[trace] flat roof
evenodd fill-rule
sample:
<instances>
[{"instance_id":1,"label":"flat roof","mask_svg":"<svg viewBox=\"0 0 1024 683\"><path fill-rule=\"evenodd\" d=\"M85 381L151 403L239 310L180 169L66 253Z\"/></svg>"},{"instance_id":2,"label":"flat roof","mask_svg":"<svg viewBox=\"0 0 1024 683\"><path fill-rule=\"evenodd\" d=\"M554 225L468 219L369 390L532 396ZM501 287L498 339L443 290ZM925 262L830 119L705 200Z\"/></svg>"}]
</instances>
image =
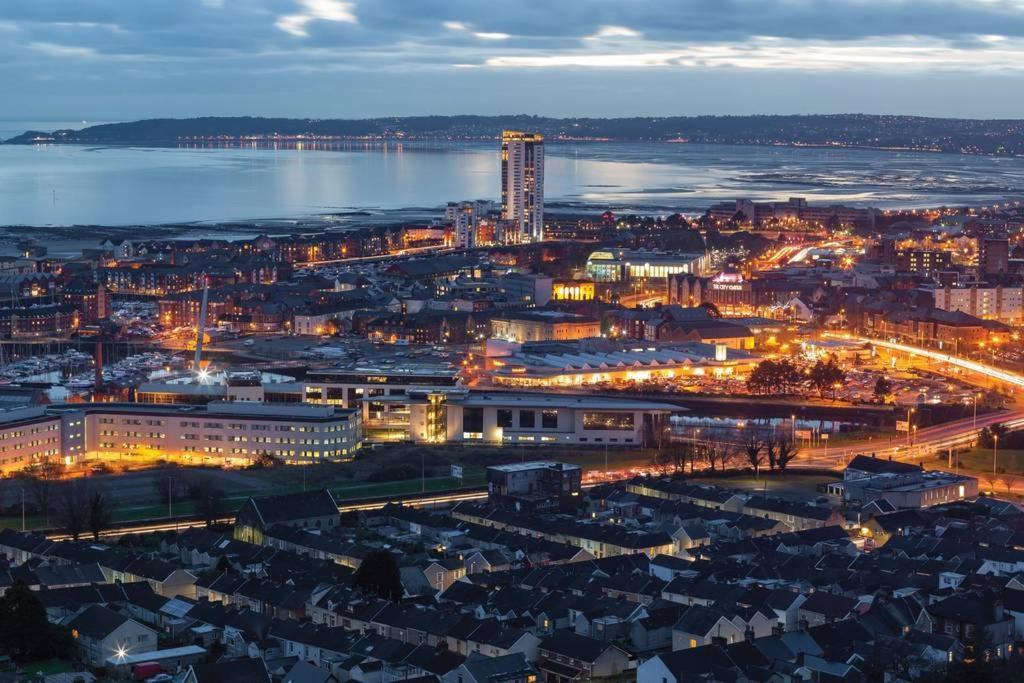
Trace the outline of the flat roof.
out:
<instances>
[{"instance_id":1,"label":"flat roof","mask_svg":"<svg viewBox=\"0 0 1024 683\"><path fill-rule=\"evenodd\" d=\"M106 661L109 666L130 666L153 661L158 662L162 660L191 656L200 656L206 654L206 649L195 645L137 653L127 653L122 656L109 656Z\"/></svg>"},{"instance_id":2,"label":"flat roof","mask_svg":"<svg viewBox=\"0 0 1024 683\"><path fill-rule=\"evenodd\" d=\"M330 406L229 402L215 402L205 405L191 405L135 403L56 404L48 407L48 414L52 415L70 411L77 411L89 414L106 413L129 415L138 414L161 415L184 418L191 416L198 418L214 418L225 419L233 416L242 419L246 418L288 422L298 420L314 422L324 422L348 418L357 409L345 409L334 406Z\"/></svg>"},{"instance_id":3,"label":"flat roof","mask_svg":"<svg viewBox=\"0 0 1024 683\"><path fill-rule=\"evenodd\" d=\"M598 397L581 394L555 393L540 393L482 392L472 391L465 397L450 397L449 402L454 404L472 407L504 407L571 408L617 410L644 410L674 412L682 412L686 409L671 404L622 398Z\"/></svg>"},{"instance_id":4,"label":"flat roof","mask_svg":"<svg viewBox=\"0 0 1024 683\"><path fill-rule=\"evenodd\" d=\"M715 361L717 350L714 344L698 342L671 347L647 346L610 351L567 351L558 353L537 353L521 352L497 360L506 363L506 367L495 369L495 374L505 375L514 374L513 367L525 367L527 371L537 374L581 373L636 369L652 369L705 364L719 365L754 358L753 354L743 350L728 349L726 361Z\"/></svg>"},{"instance_id":5,"label":"flat roof","mask_svg":"<svg viewBox=\"0 0 1024 683\"><path fill-rule=\"evenodd\" d=\"M546 469L559 468L563 470L580 470L579 465L555 461L529 461L531 462L516 463L501 465L489 465L487 469L505 472L514 472L527 471L539 469Z\"/></svg>"}]
</instances>

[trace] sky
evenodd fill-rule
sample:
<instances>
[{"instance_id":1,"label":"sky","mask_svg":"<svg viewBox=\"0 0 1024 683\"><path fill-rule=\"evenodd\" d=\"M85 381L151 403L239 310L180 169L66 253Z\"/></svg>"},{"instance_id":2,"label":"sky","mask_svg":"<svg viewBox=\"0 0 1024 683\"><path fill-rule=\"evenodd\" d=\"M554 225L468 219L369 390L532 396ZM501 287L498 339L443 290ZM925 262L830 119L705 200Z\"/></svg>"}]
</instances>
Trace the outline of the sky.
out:
<instances>
[{"instance_id":1,"label":"sky","mask_svg":"<svg viewBox=\"0 0 1024 683\"><path fill-rule=\"evenodd\" d=\"M599 117L779 113L882 113L989 118L1024 118L1024 0L366 0L0 0L0 121L108 121L210 115L246 115L345 118L439 114L525 114Z\"/></svg>"}]
</instances>

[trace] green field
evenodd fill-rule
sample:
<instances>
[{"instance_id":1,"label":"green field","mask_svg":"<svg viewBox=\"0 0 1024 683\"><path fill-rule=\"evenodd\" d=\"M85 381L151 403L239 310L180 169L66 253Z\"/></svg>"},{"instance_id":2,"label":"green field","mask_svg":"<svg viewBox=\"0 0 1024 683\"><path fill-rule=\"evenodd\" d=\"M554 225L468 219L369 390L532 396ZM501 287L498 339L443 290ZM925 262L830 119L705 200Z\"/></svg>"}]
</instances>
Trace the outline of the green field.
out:
<instances>
[{"instance_id":1,"label":"green field","mask_svg":"<svg viewBox=\"0 0 1024 683\"><path fill-rule=\"evenodd\" d=\"M982 473L991 473L993 469L993 449L985 449L975 448L960 454L959 463L961 469ZM997 473L1024 475L1024 450L1016 449L999 449L996 458L996 469ZM941 458L942 464L946 464L946 458Z\"/></svg>"}]
</instances>

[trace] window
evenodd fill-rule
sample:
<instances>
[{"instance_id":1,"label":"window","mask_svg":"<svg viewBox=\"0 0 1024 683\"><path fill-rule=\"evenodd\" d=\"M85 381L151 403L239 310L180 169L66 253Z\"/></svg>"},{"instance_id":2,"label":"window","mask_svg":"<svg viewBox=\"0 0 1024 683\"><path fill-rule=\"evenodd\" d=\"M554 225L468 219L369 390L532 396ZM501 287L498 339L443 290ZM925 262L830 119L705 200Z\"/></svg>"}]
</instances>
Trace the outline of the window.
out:
<instances>
[{"instance_id":1,"label":"window","mask_svg":"<svg viewBox=\"0 0 1024 683\"><path fill-rule=\"evenodd\" d=\"M696 648L698 645L697 639L691 638L689 641L689 647L692 648Z\"/></svg>"},{"instance_id":2,"label":"window","mask_svg":"<svg viewBox=\"0 0 1024 683\"><path fill-rule=\"evenodd\" d=\"M509 409L498 409L496 418L497 426L504 428L511 428L513 425L513 411Z\"/></svg>"},{"instance_id":3,"label":"window","mask_svg":"<svg viewBox=\"0 0 1024 683\"><path fill-rule=\"evenodd\" d=\"M519 414L519 425L521 429L531 429L535 427L535 412L530 410L521 410Z\"/></svg>"},{"instance_id":4,"label":"window","mask_svg":"<svg viewBox=\"0 0 1024 683\"><path fill-rule=\"evenodd\" d=\"M463 431L473 433L483 433L483 409L478 407L466 407L463 412Z\"/></svg>"},{"instance_id":5,"label":"window","mask_svg":"<svg viewBox=\"0 0 1024 683\"><path fill-rule=\"evenodd\" d=\"M558 426L558 414L556 410L544 410L542 414L541 428L546 429L556 429Z\"/></svg>"},{"instance_id":6,"label":"window","mask_svg":"<svg viewBox=\"0 0 1024 683\"><path fill-rule=\"evenodd\" d=\"M584 430L591 430L625 431L634 429L634 417L633 413L612 412L604 411L594 411L592 412L584 412L582 420Z\"/></svg>"}]
</instances>

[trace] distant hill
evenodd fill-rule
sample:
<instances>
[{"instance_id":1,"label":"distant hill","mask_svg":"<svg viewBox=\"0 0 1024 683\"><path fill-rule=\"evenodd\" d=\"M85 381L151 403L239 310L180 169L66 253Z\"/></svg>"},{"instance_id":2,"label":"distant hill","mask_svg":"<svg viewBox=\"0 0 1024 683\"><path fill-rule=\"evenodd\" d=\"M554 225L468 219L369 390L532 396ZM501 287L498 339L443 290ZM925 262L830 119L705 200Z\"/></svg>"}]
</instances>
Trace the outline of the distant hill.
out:
<instances>
[{"instance_id":1,"label":"distant hill","mask_svg":"<svg viewBox=\"0 0 1024 683\"><path fill-rule=\"evenodd\" d=\"M700 143L844 147L916 150L995 155L1024 155L1024 120L945 119L904 116L841 114L837 115L785 115L603 118L552 118L521 115L495 116L432 116L366 119L301 119L245 117L207 117L187 119L156 119L92 126L80 130L30 131L9 140L5 144L63 143L76 144L137 144L166 145L189 141L224 141L310 138L331 139L478 140L497 139L502 129L511 128L539 132L554 140L672 141Z\"/></svg>"}]
</instances>

